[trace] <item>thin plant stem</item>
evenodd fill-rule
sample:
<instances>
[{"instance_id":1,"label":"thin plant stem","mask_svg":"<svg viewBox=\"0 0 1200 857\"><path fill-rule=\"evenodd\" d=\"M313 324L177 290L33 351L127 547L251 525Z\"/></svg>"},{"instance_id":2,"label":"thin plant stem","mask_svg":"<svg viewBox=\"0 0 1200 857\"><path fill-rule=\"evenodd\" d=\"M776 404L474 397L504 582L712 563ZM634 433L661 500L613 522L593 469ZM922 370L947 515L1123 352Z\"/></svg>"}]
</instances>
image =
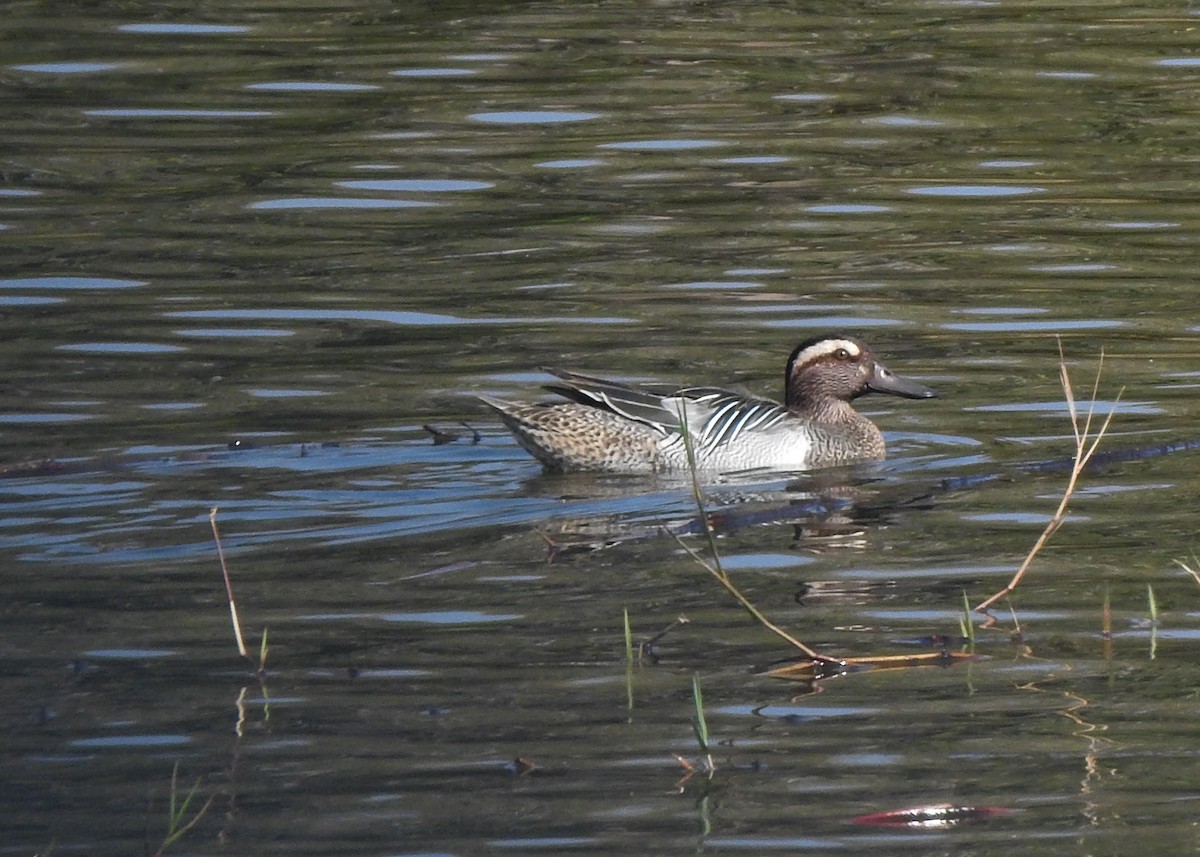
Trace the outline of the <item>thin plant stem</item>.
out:
<instances>
[{"instance_id":1,"label":"thin plant stem","mask_svg":"<svg viewBox=\"0 0 1200 857\"><path fill-rule=\"evenodd\" d=\"M768 619L753 603L736 588L723 569L710 564L696 551L675 535L676 540L689 555L708 570L727 591L765 628L780 637L812 659L820 662L842 664L841 659L819 654Z\"/></svg>"},{"instance_id":2,"label":"thin plant stem","mask_svg":"<svg viewBox=\"0 0 1200 857\"><path fill-rule=\"evenodd\" d=\"M704 710L702 692L698 674L693 674L692 687L693 692L694 712L693 727L700 751L706 754L710 753L709 734Z\"/></svg>"},{"instance_id":3,"label":"thin plant stem","mask_svg":"<svg viewBox=\"0 0 1200 857\"><path fill-rule=\"evenodd\" d=\"M209 517L226 589L233 628L237 645L240 655L244 658L248 658L248 653L244 641L232 586L231 579L223 551L222 543L216 520L219 508L215 507L211 510Z\"/></svg>"},{"instance_id":4,"label":"thin plant stem","mask_svg":"<svg viewBox=\"0 0 1200 857\"><path fill-rule=\"evenodd\" d=\"M261 638L259 654L259 663L257 671L260 676L266 672L266 664L269 651L268 640L268 628L264 627Z\"/></svg>"},{"instance_id":5,"label":"thin plant stem","mask_svg":"<svg viewBox=\"0 0 1200 857\"><path fill-rule=\"evenodd\" d=\"M783 639L815 661L842 665L842 660L818 653L772 622L738 590L722 566L714 532L704 502L692 438L687 421L686 403L681 400L679 406L680 431L685 445L693 495L712 558L711 564L696 551L685 543L678 534L671 533L686 552L709 572L762 626Z\"/></svg>"},{"instance_id":6,"label":"thin plant stem","mask_svg":"<svg viewBox=\"0 0 1200 857\"><path fill-rule=\"evenodd\" d=\"M1092 458L1109 427L1124 391L1124 387L1119 391L1110 410L1097 432L1093 435L1091 431L1103 365L1104 355L1102 350L1092 390L1090 404L1081 426L1080 419L1061 344L1059 339L1060 379L1070 414L1076 448L1068 481L1057 509L1015 573L1006 586L976 606L974 612L983 613L997 601L1012 593L1044 546L1065 521L1068 506L1077 487L1078 480Z\"/></svg>"},{"instance_id":7,"label":"thin plant stem","mask_svg":"<svg viewBox=\"0 0 1200 857\"><path fill-rule=\"evenodd\" d=\"M1200 568L1200 560L1193 553L1192 561L1196 568L1194 568L1183 561L1178 559L1173 561L1186 572L1200 585L1200 571L1196 570Z\"/></svg>"},{"instance_id":8,"label":"thin plant stem","mask_svg":"<svg viewBox=\"0 0 1200 857\"><path fill-rule=\"evenodd\" d=\"M634 651L631 626L628 608L623 608L625 654L626 658L626 695L627 709L632 711L634 707L633 678L634 660Z\"/></svg>"},{"instance_id":9,"label":"thin plant stem","mask_svg":"<svg viewBox=\"0 0 1200 857\"><path fill-rule=\"evenodd\" d=\"M699 674L693 674L692 682L694 709L693 730L701 751L705 756L707 767L707 774L711 778L715 772L715 763L712 756L708 728L705 716Z\"/></svg>"},{"instance_id":10,"label":"thin plant stem","mask_svg":"<svg viewBox=\"0 0 1200 857\"><path fill-rule=\"evenodd\" d=\"M970 653L975 651L975 629L974 624L971 620L971 609L969 599L967 594L964 589L963 594L963 605L962 624L967 644L967 649Z\"/></svg>"}]
</instances>

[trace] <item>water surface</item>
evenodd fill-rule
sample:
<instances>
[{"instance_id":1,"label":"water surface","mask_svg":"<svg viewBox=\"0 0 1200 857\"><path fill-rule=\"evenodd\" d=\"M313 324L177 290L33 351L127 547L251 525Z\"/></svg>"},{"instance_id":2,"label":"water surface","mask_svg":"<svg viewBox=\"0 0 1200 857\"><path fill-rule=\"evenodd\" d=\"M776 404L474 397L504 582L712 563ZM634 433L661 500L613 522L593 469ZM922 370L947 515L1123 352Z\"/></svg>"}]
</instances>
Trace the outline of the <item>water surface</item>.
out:
<instances>
[{"instance_id":1,"label":"water surface","mask_svg":"<svg viewBox=\"0 0 1200 857\"><path fill-rule=\"evenodd\" d=\"M848 658L961 650L960 606L1002 587L1054 512L1067 476L1020 465L1069 454L1073 441L1058 379L1059 343L1085 396L1103 351L1098 417L1116 411L1105 449L1154 446L1194 435L1196 382L1195 11L1186 5L917 3L894 6L545 2L403 6L89 5L12 9L3 58L7 169L0 181L0 390L0 574L5 585L2 846L13 853L152 854L166 834L171 770L211 808L169 853L387 854L779 852L1182 853L1195 850L1198 583L1173 562L1195 550L1196 452L1121 459L1084 478L1070 515L967 664L858 672L811 687L757 674L791 651L754 623L684 549L704 550L688 485L678 480L545 477L472 396L532 397L546 365L628 378L719 384L779 397L783 359L798 340L835 328L863 334L895 369L941 389L938 401L861 400L889 437L890 462L845 473L753 477L710 486L706 501L727 525L716 542L738 585L772 619L826 653ZM268 670L260 677L237 656L208 515L215 508L251 649L269 627ZM1016 810L918 828L851 824L859 816L933 804ZM692 724L692 676L702 682L717 772L687 777L675 754L699 762ZM684 615L627 674L622 624L627 609L635 639L650 640ZM436 446L426 424L459 439Z\"/></svg>"}]
</instances>

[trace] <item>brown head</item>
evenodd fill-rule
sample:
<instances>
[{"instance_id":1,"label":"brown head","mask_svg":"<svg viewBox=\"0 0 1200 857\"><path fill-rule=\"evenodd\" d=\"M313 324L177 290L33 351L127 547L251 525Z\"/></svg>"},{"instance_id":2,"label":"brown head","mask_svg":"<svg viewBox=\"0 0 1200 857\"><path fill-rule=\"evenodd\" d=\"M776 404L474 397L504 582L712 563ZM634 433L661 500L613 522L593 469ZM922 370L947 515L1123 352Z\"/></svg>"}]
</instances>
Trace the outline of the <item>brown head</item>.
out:
<instances>
[{"instance_id":1,"label":"brown head","mask_svg":"<svg viewBox=\"0 0 1200 857\"><path fill-rule=\"evenodd\" d=\"M936 391L912 380L896 375L879 363L867 345L849 336L833 335L813 338L800 343L793 351L787 363L785 386L785 402L790 409L801 411L819 411L838 402L847 403L871 391L915 399L937 397Z\"/></svg>"}]
</instances>

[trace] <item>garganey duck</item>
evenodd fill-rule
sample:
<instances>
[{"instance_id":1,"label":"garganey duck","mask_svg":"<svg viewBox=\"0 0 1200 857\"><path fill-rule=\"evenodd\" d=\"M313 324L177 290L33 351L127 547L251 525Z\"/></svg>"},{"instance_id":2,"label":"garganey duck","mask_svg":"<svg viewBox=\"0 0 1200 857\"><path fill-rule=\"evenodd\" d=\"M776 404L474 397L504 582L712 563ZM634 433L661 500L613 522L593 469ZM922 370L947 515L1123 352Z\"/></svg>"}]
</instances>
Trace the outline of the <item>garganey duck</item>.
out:
<instances>
[{"instance_id":1,"label":"garganey duck","mask_svg":"<svg viewBox=\"0 0 1200 857\"><path fill-rule=\"evenodd\" d=\"M936 397L936 391L885 369L865 343L847 336L823 336L800 343L787 360L784 404L710 387L634 386L562 370L546 369L561 381L545 388L572 401L565 403L523 405L481 395L481 401L496 410L519 444L551 471L633 473L687 470L689 466L684 427L690 436L697 468L706 472L731 472L754 469L801 470L884 459L886 445L878 428L849 404L871 391L915 399Z\"/></svg>"}]
</instances>

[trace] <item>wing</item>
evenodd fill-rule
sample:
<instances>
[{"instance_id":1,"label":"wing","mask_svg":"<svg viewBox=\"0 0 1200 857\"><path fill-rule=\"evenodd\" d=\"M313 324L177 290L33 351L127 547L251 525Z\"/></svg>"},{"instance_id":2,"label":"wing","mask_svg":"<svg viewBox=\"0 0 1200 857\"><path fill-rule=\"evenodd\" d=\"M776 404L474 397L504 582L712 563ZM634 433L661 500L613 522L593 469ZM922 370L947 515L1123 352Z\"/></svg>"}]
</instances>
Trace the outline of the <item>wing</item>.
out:
<instances>
[{"instance_id":1,"label":"wing","mask_svg":"<svg viewBox=\"0 0 1200 857\"><path fill-rule=\"evenodd\" d=\"M686 414L689 431L699 444L709 447L732 442L745 432L768 430L789 414L785 407L773 401L751 397L712 387L694 387L679 389L664 387L638 387L559 369L544 369L566 383L546 385L547 389L578 403L601 408L650 426L665 437L681 431L681 413Z\"/></svg>"},{"instance_id":2,"label":"wing","mask_svg":"<svg viewBox=\"0 0 1200 857\"><path fill-rule=\"evenodd\" d=\"M688 388L677 392L676 397L683 401L689 415L689 427L702 446L711 447L734 442L744 433L769 430L789 416L787 408L773 401L738 394L715 388Z\"/></svg>"},{"instance_id":3,"label":"wing","mask_svg":"<svg viewBox=\"0 0 1200 857\"><path fill-rule=\"evenodd\" d=\"M678 412L674 407L668 408L666 402L675 391L645 387L636 387L618 382L559 369L542 368L560 379L565 383L545 385L545 389L578 403L603 409L651 427L665 436L679 430Z\"/></svg>"}]
</instances>

